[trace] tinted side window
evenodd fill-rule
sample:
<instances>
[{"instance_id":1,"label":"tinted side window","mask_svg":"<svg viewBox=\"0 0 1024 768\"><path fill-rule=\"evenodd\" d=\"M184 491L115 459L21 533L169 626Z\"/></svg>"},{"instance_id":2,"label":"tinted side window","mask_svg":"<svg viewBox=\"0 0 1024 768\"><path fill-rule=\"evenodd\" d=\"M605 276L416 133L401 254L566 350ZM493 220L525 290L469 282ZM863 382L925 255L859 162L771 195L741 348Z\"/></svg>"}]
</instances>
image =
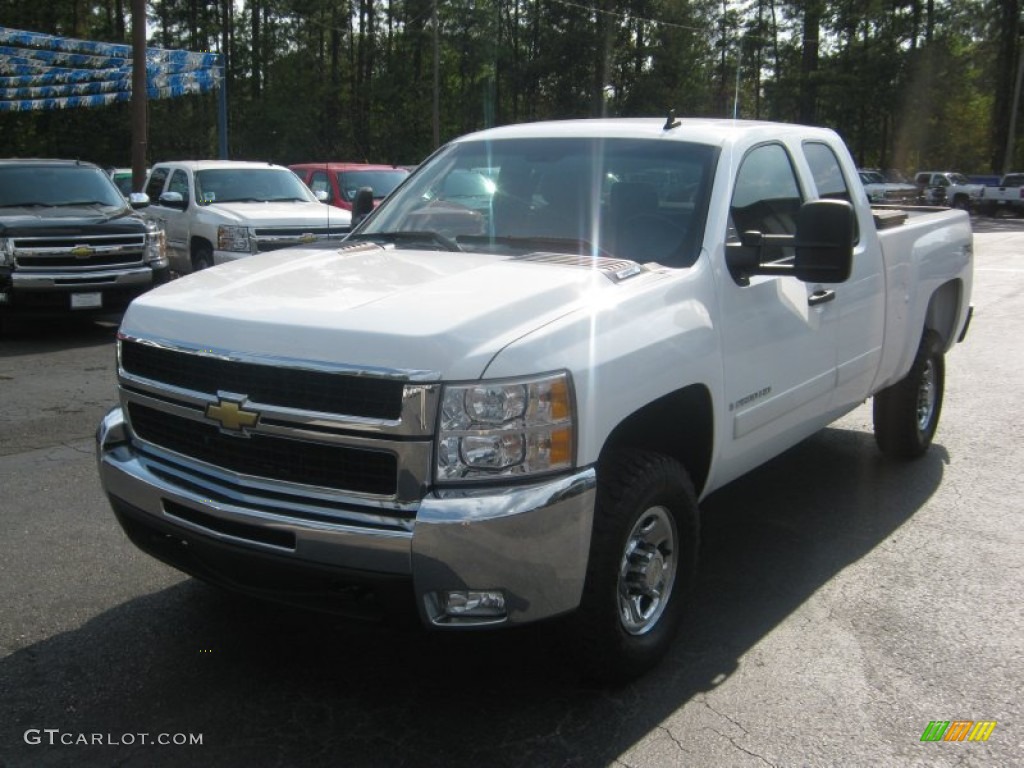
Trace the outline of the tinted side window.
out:
<instances>
[{"instance_id":1,"label":"tinted side window","mask_svg":"<svg viewBox=\"0 0 1024 768\"><path fill-rule=\"evenodd\" d=\"M731 220L737 234L746 231L757 231L763 234L794 234L796 217L803 199L788 153L782 145L771 144L758 147L749 152L742 162L738 173L730 210Z\"/></svg>"},{"instance_id":2,"label":"tinted side window","mask_svg":"<svg viewBox=\"0 0 1024 768\"><path fill-rule=\"evenodd\" d=\"M826 144L818 142L806 142L803 147L804 154L812 173L816 188L820 198L843 200L850 201L851 197L837 157L831 148ZM869 180L875 183L876 179L871 179L869 174Z\"/></svg>"},{"instance_id":3,"label":"tinted side window","mask_svg":"<svg viewBox=\"0 0 1024 768\"><path fill-rule=\"evenodd\" d=\"M154 203L158 201L168 174L168 169L164 168L156 168L151 173L146 188L146 193Z\"/></svg>"},{"instance_id":4,"label":"tinted side window","mask_svg":"<svg viewBox=\"0 0 1024 768\"><path fill-rule=\"evenodd\" d=\"M322 192L326 192L328 196L328 202L332 201L333 196L328 177L325 171L316 171L311 176L308 183L309 188L315 193Z\"/></svg>"},{"instance_id":5,"label":"tinted side window","mask_svg":"<svg viewBox=\"0 0 1024 768\"><path fill-rule=\"evenodd\" d=\"M182 195L182 199L186 205L190 202L190 196L189 185L187 175L184 170L178 169L172 175L167 190L169 192L176 192Z\"/></svg>"}]
</instances>

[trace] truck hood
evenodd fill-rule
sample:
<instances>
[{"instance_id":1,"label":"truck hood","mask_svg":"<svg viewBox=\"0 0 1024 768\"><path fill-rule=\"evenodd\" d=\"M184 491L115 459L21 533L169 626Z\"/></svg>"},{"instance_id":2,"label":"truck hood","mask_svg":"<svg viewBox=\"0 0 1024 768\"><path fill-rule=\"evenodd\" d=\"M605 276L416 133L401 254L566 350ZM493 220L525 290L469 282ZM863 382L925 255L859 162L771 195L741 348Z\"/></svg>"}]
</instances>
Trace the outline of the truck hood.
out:
<instances>
[{"instance_id":1,"label":"truck hood","mask_svg":"<svg viewBox=\"0 0 1024 768\"><path fill-rule=\"evenodd\" d=\"M285 202L237 202L235 203L215 203L204 206L208 212L217 214L227 220L233 220L241 224L254 224L260 227L301 226L306 225L319 227L334 226L348 226L351 221L351 213L319 203Z\"/></svg>"},{"instance_id":2,"label":"truck hood","mask_svg":"<svg viewBox=\"0 0 1024 768\"><path fill-rule=\"evenodd\" d=\"M586 305L605 305L623 288L656 277L634 264L630 269L636 275L618 283L594 268L572 264L518 259L506 255L397 249L362 243L338 249L295 248L251 257L191 275L152 291L134 301L123 320L123 334L220 352L338 364L368 369L396 369L449 379L478 379L492 358L509 343Z\"/></svg>"},{"instance_id":3,"label":"truck hood","mask_svg":"<svg viewBox=\"0 0 1024 768\"><path fill-rule=\"evenodd\" d=\"M0 213L0 235L11 237L44 235L52 233L69 236L105 232L113 234L126 233L138 233L146 229L143 219L128 206L123 208L85 207L43 207L3 209Z\"/></svg>"}]
</instances>

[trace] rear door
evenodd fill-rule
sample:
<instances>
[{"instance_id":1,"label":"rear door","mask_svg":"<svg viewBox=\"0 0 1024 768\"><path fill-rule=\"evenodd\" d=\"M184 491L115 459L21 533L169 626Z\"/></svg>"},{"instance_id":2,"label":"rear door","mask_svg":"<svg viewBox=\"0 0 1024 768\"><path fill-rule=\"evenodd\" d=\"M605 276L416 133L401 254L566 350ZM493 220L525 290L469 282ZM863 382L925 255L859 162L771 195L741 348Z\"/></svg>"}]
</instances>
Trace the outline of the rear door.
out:
<instances>
[{"instance_id":1,"label":"rear door","mask_svg":"<svg viewBox=\"0 0 1024 768\"><path fill-rule=\"evenodd\" d=\"M841 285L814 285L813 290L834 292L834 308L838 315L836 350L836 389L831 408L836 411L842 411L866 398L875 377L881 358L885 313L885 292L880 244L871 232L864 232L858 239L854 249L851 277ZM801 147L819 198L853 201L849 183L843 173L841 162L832 147L823 141L805 141ZM862 222L862 227L873 226L873 223Z\"/></svg>"}]
</instances>

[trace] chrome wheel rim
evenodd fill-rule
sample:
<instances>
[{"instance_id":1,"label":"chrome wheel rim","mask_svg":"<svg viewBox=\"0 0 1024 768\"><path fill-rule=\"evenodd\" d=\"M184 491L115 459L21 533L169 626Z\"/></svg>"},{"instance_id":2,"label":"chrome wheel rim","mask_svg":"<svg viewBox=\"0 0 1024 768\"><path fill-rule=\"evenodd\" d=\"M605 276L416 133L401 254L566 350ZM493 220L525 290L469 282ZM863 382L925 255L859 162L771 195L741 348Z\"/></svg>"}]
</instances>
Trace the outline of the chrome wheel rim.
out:
<instances>
[{"instance_id":1,"label":"chrome wheel rim","mask_svg":"<svg viewBox=\"0 0 1024 768\"><path fill-rule=\"evenodd\" d=\"M618 582L618 604L620 620L625 631L632 635L643 635L655 626L663 613L671 596L677 570L676 543L678 535L674 518L665 506L655 506L640 515L627 538L621 560Z\"/></svg>"},{"instance_id":2,"label":"chrome wheel rim","mask_svg":"<svg viewBox=\"0 0 1024 768\"><path fill-rule=\"evenodd\" d=\"M922 432L927 430L933 417L936 399L936 374L933 361L929 359L924 366L919 384L917 400L917 428Z\"/></svg>"}]
</instances>

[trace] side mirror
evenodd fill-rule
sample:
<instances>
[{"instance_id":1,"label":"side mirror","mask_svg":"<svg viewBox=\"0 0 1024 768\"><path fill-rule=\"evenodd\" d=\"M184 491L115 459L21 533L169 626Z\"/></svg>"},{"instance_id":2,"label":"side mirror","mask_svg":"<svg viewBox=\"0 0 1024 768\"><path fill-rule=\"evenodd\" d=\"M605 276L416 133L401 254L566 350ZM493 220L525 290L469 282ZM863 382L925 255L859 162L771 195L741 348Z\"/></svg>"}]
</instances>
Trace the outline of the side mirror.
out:
<instances>
[{"instance_id":1,"label":"side mirror","mask_svg":"<svg viewBox=\"0 0 1024 768\"><path fill-rule=\"evenodd\" d=\"M853 207L848 201L824 199L806 202L799 211L796 225L794 271L796 278L804 282L839 283L849 279L852 269L853 248L856 240L856 221Z\"/></svg>"},{"instance_id":2,"label":"side mirror","mask_svg":"<svg viewBox=\"0 0 1024 768\"><path fill-rule=\"evenodd\" d=\"M184 209L186 206L185 202L181 193L177 192L165 192L159 196L159 204L172 208Z\"/></svg>"},{"instance_id":3,"label":"side mirror","mask_svg":"<svg viewBox=\"0 0 1024 768\"><path fill-rule=\"evenodd\" d=\"M374 210L374 195L372 187L361 187L357 191L353 201L352 214L352 227L357 226L368 215Z\"/></svg>"},{"instance_id":4,"label":"side mirror","mask_svg":"<svg viewBox=\"0 0 1024 768\"><path fill-rule=\"evenodd\" d=\"M316 199L322 203L327 203L329 199L328 191L322 190L318 190L314 192Z\"/></svg>"},{"instance_id":5,"label":"side mirror","mask_svg":"<svg viewBox=\"0 0 1024 768\"><path fill-rule=\"evenodd\" d=\"M852 254L857 235L855 214L852 204L844 200L823 199L810 201L802 205L797 215L794 235L777 235L751 231L742 232L739 244L727 244L725 253L727 266L734 280L741 285L746 285L751 275L771 275L792 276L804 282L839 283L847 280L852 270ZM780 248L793 248L795 254L792 260L779 258Z\"/></svg>"},{"instance_id":6,"label":"side mirror","mask_svg":"<svg viewBox=\"0 0 1024 768\"><path fill-rule=\"evenodd\" d=\"M134 209L138 209L148 207L151 203L149 196L147 194L139 192L131 192L128 199L130 206Z\"/></svg>"}]
</instances>

